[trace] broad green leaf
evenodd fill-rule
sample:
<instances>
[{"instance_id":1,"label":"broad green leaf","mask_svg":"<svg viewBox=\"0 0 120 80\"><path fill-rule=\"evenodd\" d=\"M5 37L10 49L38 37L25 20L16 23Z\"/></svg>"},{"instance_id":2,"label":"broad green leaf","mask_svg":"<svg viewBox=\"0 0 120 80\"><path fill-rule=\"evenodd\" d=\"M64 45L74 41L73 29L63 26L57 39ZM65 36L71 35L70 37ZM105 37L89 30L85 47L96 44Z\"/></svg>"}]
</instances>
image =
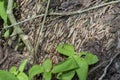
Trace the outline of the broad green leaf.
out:
<instances>
[{"instance_id":1,"label":"broad green leaf","mask_svg":"<svg viewBox=\"0 0 120 80\"><path fill-rule=\"evenodd\" d=\"M7 30L4 34L4 38L8 38L10 35L10 30Z\"/></svg>"},{"instance_id":2,"label":"broad green leaf","mask_svg":"<svg viewBox=\"0 0 120 80\"><path fill-rule=\"evenodd\" d=\"M43 77L44 80L51 80L52 76L53 75L49 72L44 72Z\"/></svg>"},{"instance_id":3,"label":"broad green leaf","mask_svg":"<svg viewBox=\"0 0 120 80\"><path fill-rule=\"evenodd\" d=\"M43 72L44 72L44 70L42 66L38 65L34 65L33 67L29 69L29 79L31 80L34 76Z\"/></svg>"},{"instance_id":4,"label":"broad green leaf","mask_svg":"<svg viewBox=\"0 0 120 80\"><path fill-rule=\"evenodd\" d=\"M45 72L49 72L50 71L52 67L52 63L50 59L49 59L45 60L45 62L43 64L43 65Z\"/></svg>"},{"instance_id":5,"label":"broad green leaf","mask_svg":"<svg viewBox=\"0 0 120 80\"><path fill-rule=\"evenodd\" d=\"M79 58L78 56L74 56L75 59L79 66L79 69L76 69L77 74L79 78L79 80L87 80L88 70L88 64L84 58Z\"/></svg>"},{"instance_id":6,"label":"broad green leaf","mask_svg":"<svg viewBox=\"0 0 120 80\"><path fill-rule=\"evenodd\" d=\"M12 73L2 70L0 70L0 80L19 80L19 79L15 77Z\"/></svg>"},{"instance_id":7,"label":"broad green leaf","mask_svg":"<svg viewBox=\"0 0 120 80\"><path fill-rule=\"evenodd\" d=\"M93 54L89 53L88 52L84 58L87 62L89 65L97 63L99 60L97 56Z\"/></svg>"},{"instance_id":8,"label":"broad green leaf","mask_svg":"<svg viewBox=\"0 0 120 80\"><path fill-rule=\"evenodd\" d=\"M54 73L58 73L67 71L75 69L79 67L77 63L75 61L73 57L69 57L69 58L65 60L65 61L54 66L52 72Z\"/></svg>"},{"instance_id":9,"label":"broad green leaf","mask_svg":"<svg viewBox=\"0 0 120 80\"><path fill-rule=\"evenodd\" d=\"M69 72L65 72L59 75L58 78L58 79L63 80L72 80L73 76L74 78L75 72L76 71L67 71Z\"/></svg>"},{"instance_id":10,"label":"broad green leaf","mask_svg":"<svg viewBox=\"0 0 120 80\"><path fill-rule=\"evenodd\" d=\"M87 80L88 72L88 66L83 67L85 68L82 67L76 70L77 74L79 78L79 80Z\"/></svg>"},{"instance_id":11,"label":"broad green leaf","mask_svg":"<svg viewBox=\"0 0 120 80\"><path fill-rule=\"evenodd\" d=\"M21 72L23 72L27 63L27 59L25 59L25 61L24 59L20 65L18 70Z\"/></svg>"},{"instance_id":12,"label":"broad green leaf","mask_svg":"<svg viewBox=\"0 0 120 80\"><path fill-rule=\"evenodd\" d=\"M59 44L57 47L57 51L62 54L67 56L71 56L75 54L74 47L72 45L68 44Z\"/></svg>"},{"instance_id":13,"label":"broad green leaf","mask_svg":"<svg viewBox=\"0 0 120 80\"><path fill-rule=\"evenodd\" d=\"M18 79L21 80L28 80L28 76L23 72L20 72L17 76Z\"/></svg>"},{"instance_id":14,"label":"broad green leaf","mask_svg":"<svg viewBox=\"0 0 120 80\"><path fill-rule=\"evenodd\" d=\"M0 0L0 17L4 20L4 24L7 24L7 18L6 7L7 5L5 3L6 0Z\"/></svg>"},{"instance_id":15,"label":"broad green leaf","mask_svg":"<svg viewBox=\"0 0 120 80\"><path fill-rule=\"evenodd\" d=\"M10 68L9 72L15 74L13 75L17 75L18 71L17 72L17 68L18 67L14 66Z\"/></svg>"}]
</instances>

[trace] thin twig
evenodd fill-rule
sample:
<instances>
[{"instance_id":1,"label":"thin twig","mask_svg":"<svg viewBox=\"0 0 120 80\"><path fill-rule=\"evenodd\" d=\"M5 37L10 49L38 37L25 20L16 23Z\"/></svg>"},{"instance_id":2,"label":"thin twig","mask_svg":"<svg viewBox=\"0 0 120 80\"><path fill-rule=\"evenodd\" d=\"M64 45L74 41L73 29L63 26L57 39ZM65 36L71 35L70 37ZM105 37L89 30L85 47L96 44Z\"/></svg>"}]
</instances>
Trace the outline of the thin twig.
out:
<instances>
[{"instance_id":1,"label":"thin twig","mask_svg":"<svg viewBox=\"0 0 120 80\"><path fill-rule=\"evenodd\" d=\"M0 61L0 65L2 65L8 57L8 49L7 49L4 55L4 58Z\"/></svg>"},{"instance_id":2,"label":"thin twig","mask_svg":"<svg viewBox=\"0 0 120 80\"><path fill-rule=\"evenodd\" d=\"M98 80L102 80L105 76L109 67L112 63L115 58L119 55L120 55L120 53L116 53L118 54L114 54L116 55L112 57L108 65L105 67L104 72Z\"/></svg>"},{"instance_id":3,"label":"thin twig","mask_svg":"<svg viewBox=\"0 0 120 80\"><path fill-rule=\"evenodd\" d=\"M32 50L33 48L27 37L23 32L19 26L20 25L16 25L14 28L15 33L19 34L19 36L22 40L26 46L29 52L32 54ZM13 0L8 0L7 13L9 19L11 23L12 24L16 24L16 20L13 14ZM21 33L22 33L22 34L21 35Z\"/></svg>"},{"instance_id":4,"label":"thin twig","mask_svg":"<svg viewBox=\"0 0 120 80\"><path fill-rule=\"evenodd\" d=\"M35 56L38 50L39 45L41 40L41 37L44 26L45 22L48 12L49 4L50 4L50 0L48 0L48 1L45 13L43 21L41 27L40 25L41 28L39 32L38 38L35 48Z\"/></svg>"},{"instance_id":5,"label":"thin twig","mask_svg":"<svg viewBox=\"0 0 120 80\"><path fill-rule=\"evenodd\" d=\"M72 15L85 13L85 12L99 8L105 6L113 4L116 4L120 2L120 0L116 1L113 1L106 3L95 6L92 7L87 9L75 11L71 12L59 13L50 13L47 15L55 16L53 15L59 16ZM42 17L46 14L42 14L29 18L17 23L15 23L9 26L6 26L6 28L1 28L4 29L9 28L19 24L21 24L30 20L35 19L39 17Z\"/></svg>"},{"instance_id":6,"label":"thin twig","mask_svg":"<svg viewBox=\"0 0 120 80\"><path fill-rule=\"evenodd\" d=\"M105 6L112 4L115 4L120 2L120 0L116 1L113 1L106 3L95 6L92 7L87 9L75 11L71 12L59 13L52 13L48 15L56 15L59 16L57 15L61 16L65 15L63 16L68 15L72 15L84 13L89 11L92 10Z\"/></svg>"},{"instance_id":7,"label":"thin twig","mask_svg":"<svg viewBox=\"0 0 120 80\"><path fill-rule=\"evenodd\" d=\"M45 15L43 14L39 15L38 15L24 20L11 25L7 26L4 26L6 27L1 29L4 29L10 28L16 25L22 24L23 23L37 18L42 17Z\"/></svg>"},{"instance_id":8,"label":"thin twig","mask_svg":"<svg viewBox=\"0 0 120 80\"><path fill-rule=\"evenodd\" d=\"M99 68L110 61L111 60L107 60L107 61L102 62L96 66L91 69L88 74L90 74L95 71L95 70Z\"/></svg>"}]
</instances>

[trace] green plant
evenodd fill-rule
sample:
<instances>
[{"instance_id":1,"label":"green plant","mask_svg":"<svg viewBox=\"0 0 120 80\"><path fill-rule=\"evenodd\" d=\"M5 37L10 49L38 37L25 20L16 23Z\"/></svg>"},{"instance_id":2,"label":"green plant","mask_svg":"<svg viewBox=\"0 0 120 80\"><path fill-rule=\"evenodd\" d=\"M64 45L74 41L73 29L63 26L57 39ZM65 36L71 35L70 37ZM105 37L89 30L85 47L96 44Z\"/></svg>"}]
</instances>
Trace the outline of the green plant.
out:
<instances>
[{"instance_id":1,"label":"green plant","mask_svg":"<svg viewBox=\"0 0 120 80\"><path fill-rule=\"evenodd\" d=\"M7 26L8 21L6 20L8 19L6 10L7 6L6 4L6 0L0 0L0 9L1 7L0 12L0 18L2 18L4 22L4 24L2 25ZM10 34L10 31L8 30L7 29L3 36L6 38L8 38Z\"/></svg>"},{"instance_id":2,"label":"green plant","mask_svg":"<svg viewBox=\"0 0 120 80\"><path fill-rule=\"evenodd\" d=\"M35 76L39 74L42 74L43 75L43 79L46 80L51 80L52 76L51 70L52 68L52 64L50 60L51 59L47 59L47 61L46 59L42 66L38 65L31 66L33 67L29 69L29 73L28 76L25 72L24 74L24 69L26 65L27 61L28 60L24 60L21 64L17 70L17 67L14 66L10 68L9 72L4 70L0 70L0 80L32 80L34 77Z\"/></svg>"},{"instance_id":3,"label":"green plant","mask_svg":"<svg viewBox=\"0 0 120 80\"><path fill-rule=\"evenodd\" d=\"M0 9L1 7L0 12L0 16L3 20L4 21L4 25L8 24L7 23L7 16L6 9L7 5L6 4L6 0L0 0Z\"/></svg>"},{"instance_id":4,"label":"green plant","mask_svg":"<svg viewBox=\"0 0 120 80\"><path fill-rule=\"evenodd\" d=\"M23 60L21 64L18 69L17 71L17 67L13 66L14 67L10 67L12 68L8 71L13 74L20 80L28 80L28 76L24 73L24 69L27 63L27 60Z\"/></svg>"},{"instance_id":5,"label":"green plant","mask_svg":"<svg viewBox=\"0 0 120 80\"><path fill-rule=\"evenodd\" d=\"M68 57L64 62L60 63L59 64L54 66L52 72L55 73L59 73L57 78L61 80L71 80L74 76L76 72L79 78L79 80L87 80L88 69L89 65L96 64L94 63L98 62L98 60L97 56L90 53L84 52L77 53L74 51L74 47L72 45L68 44L61 44L57 46L57 51L62 54L66 56L68 56Z\"/></svg>"},{"instance_id":6,"label":"green plant","mask_svg":"<svg viewBox=\"0 0 120 80\"><path fill-rule=\"evenodd\" d=\"M3 25L5 29L7 25L8 26L10 23L8 19L7 12L7 0L0 0L0 20L1 18L4 22ZM4 38L8 38L12 32L13 31L9 28L8 30L7 28L3 36ZM12 8L17 8L17 5L15 1L14 3L14 7Z\"/></svg>"},{"instance_id":7,"label":"green plant","mask_svg":"<svg viewBox=\"0 0 120 80\"><path fill-rule=\"evenodd\" d=\"M38 65L34 65L29 71L29 80L31 80L34 76L38 74L42 74L43 75L43 79L46 80L51 80L52 76L51 70L52 68L52 63L50 59L49 59L45 60L45 61L42 66Z\"/></svg>"},{"instance_id":8,"label":"green plant","mask_svg":"<svg viewBox=\"0 0 120 80\"><path fill-rule=\"evenodd\" d=\"M58 64L53 67L52 64L52 63L50 59L46 59L43 63L42 65L33 65L28 71L28 76L25 72L24 74L24 69L27 63L27 60L22 61L22 62L18 69L14 66L10 68L9 72L2 70L0 70L0 80L36 80L35 77L37 75L41 74L43 79L44 80L51 80L52 78L52 74L57 74L57 79L62 80L72 80L72 79L74 76L76 72L79 78L79 80L87 80L87 76L88 70L89 65L95 64L98 60L97 56L90 53L84 52L77 53L74 51L74 47L72 45L68 44L61 44L57 46L57 51L66 56L68 56L68 58L64 61Z\"/></svg>"},{"instance_id":9,"label":"green plant","mask_svg":"<svg viewBox=\"0 0 120 80\"><path fill-rule=\"evenodd\" d=\"M19 79L15 77L16 76L11 73L4 70L0 70L0 80L19 80Z\"/></svg>"},{"instance_id":10,"label":"green plant","mask_svg":"<svg viewBox=\"0 0 120 80\"><path fill-rule=\"evenodd\" d=\"M17 70L17 67L14 66L10 68L9 73L8 71L0 70L0 80L28 80L28 76L24 73L24 69L27 62L27 60L24 60L21 64Z\"/></svg>"}]
</instances>

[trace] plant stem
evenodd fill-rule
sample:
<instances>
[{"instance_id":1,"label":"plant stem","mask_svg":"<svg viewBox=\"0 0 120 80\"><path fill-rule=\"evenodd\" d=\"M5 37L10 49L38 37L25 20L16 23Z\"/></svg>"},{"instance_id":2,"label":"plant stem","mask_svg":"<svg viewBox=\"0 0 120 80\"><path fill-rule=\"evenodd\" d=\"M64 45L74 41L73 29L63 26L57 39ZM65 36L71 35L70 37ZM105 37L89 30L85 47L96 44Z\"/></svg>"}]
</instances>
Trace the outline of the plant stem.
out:
<instances>
[{"instance_id":1,"label":"plant stem","mask_svg":"<svg viewBox=\"0 0 120 80\"><path fill-rule=\"evenodd\" d=\"M27 48L30 53L30 55L33 54L33 49L32 51L33 48L27 37L24 33L19 26L20 25L15 25L14 28L15 33L19 34L19 36L22 40L26 46ZM15 18L13 14L13 0L8 0L7 13L9 19L11 23L12 24L16 24L17 23Z\"/></svg>"},{"instance_id":2,"label":"plant stem","mask_svg":"<svg viewBox=\"0 0 120 80\"><path fill-rule=\"evenodd\" d=\"M48 1L45 13L43 20L41 27L40 25L41 28L39 32L38 38L35 48L35 56L37 54L38 48L40 44L42 33L44 27L45 21L48 13L49 3L50 5L50 0L48 0Z\"/></svg>"}]
</instances>

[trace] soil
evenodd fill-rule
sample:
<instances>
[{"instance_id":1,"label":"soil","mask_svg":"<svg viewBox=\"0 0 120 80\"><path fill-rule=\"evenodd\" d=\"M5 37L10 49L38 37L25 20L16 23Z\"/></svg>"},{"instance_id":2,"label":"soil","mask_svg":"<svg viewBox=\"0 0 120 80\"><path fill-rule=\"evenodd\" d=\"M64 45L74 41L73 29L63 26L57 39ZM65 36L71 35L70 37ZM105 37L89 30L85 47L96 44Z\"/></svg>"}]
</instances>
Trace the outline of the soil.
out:
<instances>
[{"instance_id":1,"label":"soil","mask_svg":"<svg viewBox=\"0 0 120 80\"><path fill-rule=\"evenodd\" d=\"M42 34L38 52L36 55L35 61L37 64L41 64L44 60L48 58L52 60L53 64L57 64L57 63L62 61L66 58L63 56L58 54L56 50L56 46L60 43L64 42L65 43L69 43L75 46L75 50L78 52L83 51L90 52L97 55L99 57L99 61L97 64L90 66L89 71L88 80L120 80L120 55L118 55L113 59L113 58L115 55L119 53L120 43L120 22L120 3L116 4L113 4L94 9L81 14L70 15L68 16L64 15L60 16L47 16ZM18 35L13 41L13 36L12 36L6 39L1 35L3 35L5 31L1 29L0 32L1 37L0 38L0 69L8 69L12 66L19 66L20 62L27 57L26 55L28 52L24 44L21 49L17 47L19 42L22 42ZM72 12L85 9L96 6L97 5L106 3L113 0L51 0L48 13L49 12L60 12L58 13ZM16 0L18 7L17 9L14 9L14 14L16 18L17 22L19 22L29 18L32 17L45 13L45 11L47 3L46 1L44 2L40 0ZM38 17L40 18L33 19L29 21L27 21L21 24L19 24L24 33L27 35L33 47L35 47L37 41L38 35L42 21L43 21L43 17ZM99 78L104 74L105 69L108 65L110 66L107 69L105 75L103 79ZM0 20L0 28L2 28L3 24L3 20ZM112 63L111 60L112 58L113 60ZM110 65L108 64L111 62L111 64ZM10 44L11 39L12 41Z\"/></svg>"}]
</instances>

